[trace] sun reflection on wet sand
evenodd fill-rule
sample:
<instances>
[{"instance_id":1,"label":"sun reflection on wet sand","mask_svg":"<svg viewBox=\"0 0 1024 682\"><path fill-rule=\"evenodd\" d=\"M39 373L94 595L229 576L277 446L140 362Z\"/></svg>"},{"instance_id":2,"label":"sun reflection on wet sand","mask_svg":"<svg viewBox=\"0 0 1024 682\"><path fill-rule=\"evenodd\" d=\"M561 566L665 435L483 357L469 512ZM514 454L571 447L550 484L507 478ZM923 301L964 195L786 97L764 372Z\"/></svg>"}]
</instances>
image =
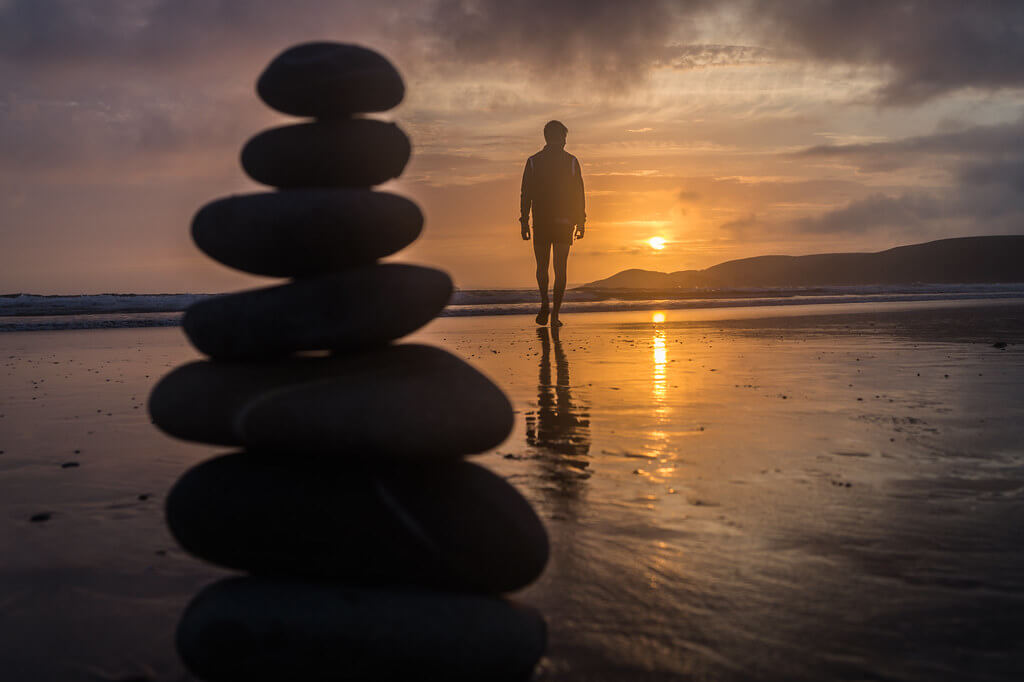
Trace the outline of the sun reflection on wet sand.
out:
<instances>
[{"instance_id":1,"label":"sun reflection on wet sand","mask_svg":"<svg viewBox=\"0 0 1024 682\"><path fill-rule=\"evenodd\" d=\"M665 329L659 326L665 322L665 313L657 312L652 315L652 321L655 326L651 340L651 413L654 419L654 427L647 432L648 441L647 454L651 460L648 466L637 470L638 474L655 483L662 483L675 472L674 462L677 456L670 449L671 438L669 433L671 410L668 392L667 368L668 364L668 346Z\"/></svg>"},{"instance_id":2,"label":"sun reflection on wet sand","mask_svg":"<svg viewBox=\"0 0 1024 682\"><path fill-rule=\"evenodd\" d=\"M665 336L664 331L656 331L652 341L653 347L653 387L652 391L655 402L657 404L656 413L660 414L664 414L664 405L666 394L666 374L667 352Z\"/></svg>"},{"instance_id":3,"label":"sun reflection on wet sand","mask_svg":"<svg viewBox=\"0 0 1024 682\"><path fill-rule=\"evenodd\" d=\"M439 333L497 377L525 416L512 440L484 461L515 483L541 511L552 537L553 557L544 577L522 597L542 606L551 626L551 650L538 679L614 682L625 679L803 680L899 678L914 682L968 678L978 661L992 662L992 641L1007 664L988 677L994 680L1022 679L1007 631L1022 627L1003 590L1017 589L1024 558L1014 534L1022 513L1016 497L995 490L1019 489L1021 477L1014 456L1020 448L1024 359L985 342L994 323L1023 319L1024 305L1003 313L942 311L874 317L842 316L691 320L688 313L572 316L558 340L509 317L473 323L454 318L437 323ZM982 330L977 343L949 342L935 332L962 318ZM937 675L902 654L921 650L954 675ZM949 633L965 632L964 648L951 651ZM587 455L563 454L585 440ZM999 333L1012 343L1024 336Z\"/></svg>"}]
</instances>

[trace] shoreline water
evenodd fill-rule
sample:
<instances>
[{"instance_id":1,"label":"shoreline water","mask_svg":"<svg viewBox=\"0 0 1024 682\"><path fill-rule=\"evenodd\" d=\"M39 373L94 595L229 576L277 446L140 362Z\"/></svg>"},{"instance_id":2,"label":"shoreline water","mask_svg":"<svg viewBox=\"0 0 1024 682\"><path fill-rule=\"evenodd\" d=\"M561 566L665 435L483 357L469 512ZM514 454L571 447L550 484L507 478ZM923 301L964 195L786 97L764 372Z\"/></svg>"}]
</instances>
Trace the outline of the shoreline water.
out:
<instances>
[{"instance_id":1,"label":"shoreline water","mask_svg":"<svg viewBox=\"0 0 1024 682\"><path fill-rule=\"evenodd\" d=\"M672 297L659 297L651 292L596 292L578 289L568 291L562 312L566 315L585 313L672 310L676 311L733 308L770 308L816 305L837 305L852 311L851 305L960 301L998 301L1024 299L1024 284L955 286L925 285L914 287L854 287L728 290L724 291L678 292ZM36 296L24 295L0 297L0 332L118 328L168 327L180 325L184 308L210 295L177 294L169 295ZM477 290L457 292L439 317L534 315L540 298L534 290Z\"/></svg>"}]
</instances>

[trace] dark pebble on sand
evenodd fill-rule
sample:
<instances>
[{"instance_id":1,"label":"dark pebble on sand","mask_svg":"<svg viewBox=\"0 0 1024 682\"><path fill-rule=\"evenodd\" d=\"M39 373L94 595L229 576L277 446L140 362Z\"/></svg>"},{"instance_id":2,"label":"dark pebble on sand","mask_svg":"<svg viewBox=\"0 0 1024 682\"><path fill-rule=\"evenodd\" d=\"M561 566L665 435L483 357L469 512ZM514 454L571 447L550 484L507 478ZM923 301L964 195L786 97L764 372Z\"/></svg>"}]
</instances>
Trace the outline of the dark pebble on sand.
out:
<instances>
[{"instance_id":1,"label":"dark pebble on sand","mask_svg":"<svg viewBox=\"0 0 1024 682\"><path fill-rule=\"evenodd\" d=\"M140 501L144 501L148 500L151 496L151 494L146 493L148 494L139 494L137 498Z\"/></svg>"},{"instance_id":2,"label":"dark pebble on sand","mask_svg":"<svg viewBox=\"0 0 1024 682\"><path fill-rule=\"evenodd\" d=\"M61 464L61 468L64 469L71 468L75 468L80 466L79 462L73 461L69 461Z\"/></svg>"},{"instance_id":3,"label":"dark pebble on sand","mask_svg":"<svg viewBox=\"0 0 1024 682\"><path fill-rule=\"evenodd\" d=\"M999 341L1001 342L996 342L992 344L992 347L999 349L1004 349L1009 345L1005 342Z\"/></svg>"},{"instance_id":4,"label":"dark pebble on sand","mask_svg":"<svg viewBox=\"0 0 1024 682\"><path fill-rule=\"evenodd\" d=\"M187 667L197 676L209 680L374 680L378 682L421 680L517 682L527 679L546 647L546 624L536 610L491 596L416 590L402 586L366 590L327 582L312 582L286 578L248 577L223 580L204 589L188 606L177 629L176 646Z\"/></svg>"},{"instance_id":5,"label":"dark pebble on sand","mask_svg":"<svg viewBox=\"0 0 1024 682\"><path fill-rule=\"evenodd\" d=\"M37 513L30 517L30 522L43 522L48 521L52 518L52 514L47 512L43 512L41 513Z\"/></svg>"}]
</instances>

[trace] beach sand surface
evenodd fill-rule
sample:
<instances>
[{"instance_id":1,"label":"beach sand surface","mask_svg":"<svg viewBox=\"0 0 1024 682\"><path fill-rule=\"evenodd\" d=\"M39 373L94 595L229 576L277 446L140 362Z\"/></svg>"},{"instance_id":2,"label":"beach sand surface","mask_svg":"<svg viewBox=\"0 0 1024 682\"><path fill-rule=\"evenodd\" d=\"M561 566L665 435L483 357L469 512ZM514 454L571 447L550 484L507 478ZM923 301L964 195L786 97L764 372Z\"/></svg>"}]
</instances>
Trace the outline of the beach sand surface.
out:
<instances>
[{"instance_id":1,"label":"beach sand surface","mask_svg":"<svg viewBox=\"0 0 1024 682\"><path fill-rule=\"evenodd\" d=\"M1011 302L927 302L570 315L557 335L521 316L440 318L410 339L449 348L489 375L506 390L518 414L508 441L475 460L506 476L533 502L549 529L554 553L542 579L514 597L539 607L549 621L550 647L536 674L539 680L1018 680L1024 674L1024 305ZM176 547L163 523L165 492L188 467L225 449L174 441L151 426L144 403L156 379L196 355L177 328L0 333L0 678L7 680L190 680L173 650L173 629L188 599L202 586L228 573L189 557Z\"/></svg>"}]
</instances>

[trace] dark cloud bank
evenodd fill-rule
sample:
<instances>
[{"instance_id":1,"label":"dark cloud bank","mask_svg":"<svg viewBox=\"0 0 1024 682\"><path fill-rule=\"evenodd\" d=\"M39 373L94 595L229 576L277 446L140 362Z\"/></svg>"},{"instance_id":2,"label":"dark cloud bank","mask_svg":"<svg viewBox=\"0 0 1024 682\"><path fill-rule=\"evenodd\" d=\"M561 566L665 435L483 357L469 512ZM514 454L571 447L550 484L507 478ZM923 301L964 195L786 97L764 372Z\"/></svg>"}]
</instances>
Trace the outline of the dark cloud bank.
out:
<instances>
[{"instance_id":1,"label":"dark cloud bank","mask_svg":"<svg viewBox=\"0 0 1024 682\"><path fill-rule=\"evenodd\" d=\"M883 69L888 78L877 95L886 104L916 104L939 95L965 88L989 90L1024 86L1024 4L1016 0L902 0L745 0L672 2L663 0L571 0L566 2L486 0L471 2L445 0L437 5L429 20L457 58L475 62L519 60L540 69L561 71L568 65L598 74L616 84L638 78L651 66L673 64L684 68L726 62L748 63L775 54L797 59ZM757 46L686 45L696 31L696 21L716 15L740 24Z\"/></svg>"},{"instance_id":2,"label":"dark cloud bank","mask_svg":"<svg viewBox=\"0 0 1024 682\"><path fill-rule=\"evenodd\" d=\"M995 233L1024 231L1024 118L1014 123L991 126L977 126L954 132L914 137L892 142L856 145L813 147L798 156L810 160L824 160L848 164L865 173L896 171L908 168L931 168L948 174L949 186L933 191L918 190L892 195L877 194L853 202L843 208L803 222L800 227L808 231L823 233L861 233L878 228L895 227L926 234L929 225L941 221L972 221L982 232Z\"/></svg>"},{"instance_id":3,"label":"dark cloud bank","mask_svg":"<svg viewBox=\"0 0 1024 682\"><path fill-rule=\"evenodd\" d=\"M566 69L597 76L615 86L640 81L651 66L674 64L683 68L735 61L756 61L771 52L818 62L884 67L890 75L879 94L886 103L915 103L962 88L993 89L1024 86L1024 4L1016 0L759 0L631 0L519 0L434 0L430 2L297 0L286 3L275 0L108 0L98 3L75 0L9 0L0 5L0 61L30 65L92 61L149 65L203 61L241 47L259 44L280 45L330 32L379 42L402 53L421 51L435 59L449 59L459 64L520 63L536 71L557 73ZM699 22L719 17L740 26L754 46L692 45Z\"/></svg>"}]
</instances>

